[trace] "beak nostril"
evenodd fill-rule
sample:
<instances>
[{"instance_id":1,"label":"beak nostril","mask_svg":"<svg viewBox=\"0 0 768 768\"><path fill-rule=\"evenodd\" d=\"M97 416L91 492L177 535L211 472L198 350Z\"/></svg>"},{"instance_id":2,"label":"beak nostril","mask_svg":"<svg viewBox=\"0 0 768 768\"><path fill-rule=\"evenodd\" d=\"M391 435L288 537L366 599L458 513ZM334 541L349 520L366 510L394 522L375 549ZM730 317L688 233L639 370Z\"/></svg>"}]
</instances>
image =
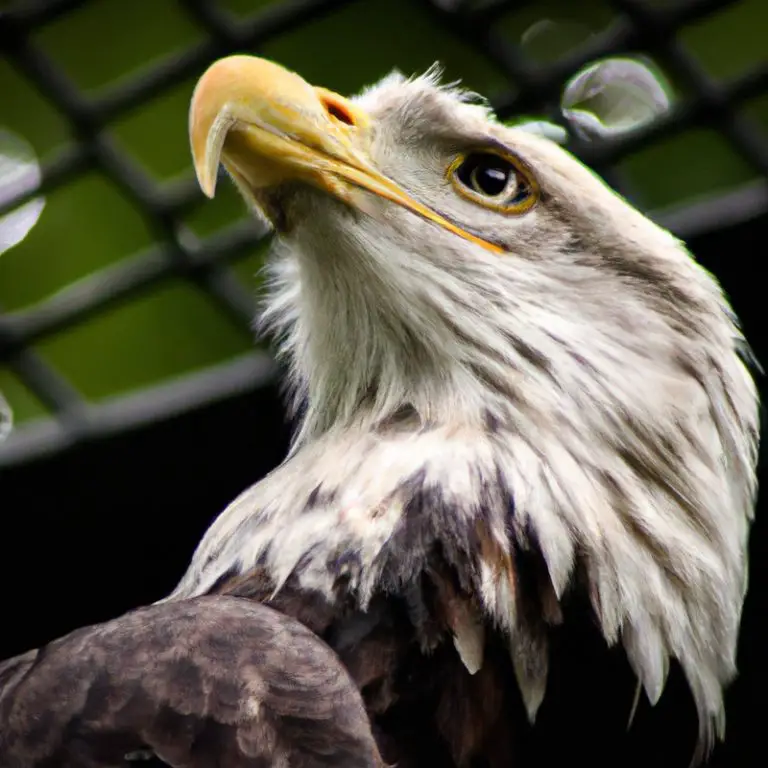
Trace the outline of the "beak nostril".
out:
<instances>
[{"instance_id":1,"label":"beak nostril","mask_svg":"<svg viewBox=\"0 0 768 768\"><path fill-rule=\"evenodd\" d=\"M342 105L326 98L327 99L322 100L326 110L331 117L347 125L354 126L355 124L355 120L352 114Z\"/></svg>"}]
</instances>

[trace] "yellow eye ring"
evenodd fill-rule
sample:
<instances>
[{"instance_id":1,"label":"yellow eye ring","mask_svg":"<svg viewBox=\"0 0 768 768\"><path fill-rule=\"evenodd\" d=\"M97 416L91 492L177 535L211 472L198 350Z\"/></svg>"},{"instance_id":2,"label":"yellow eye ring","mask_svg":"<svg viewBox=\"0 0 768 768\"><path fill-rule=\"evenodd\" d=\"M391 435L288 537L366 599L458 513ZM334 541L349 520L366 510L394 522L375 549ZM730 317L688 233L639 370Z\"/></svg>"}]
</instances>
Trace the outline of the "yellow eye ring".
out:
<instances>
[{"instance_id":1,"label":"yellow eye ring","mask_svg":"<svg viewBox=\"0 0 768 768\"><path fill-rule=\"evenodd\" d=\"M457 192L465 198L486 208L503 213L520 215L531 209L539 199L540 189L532 174L519 159L510 154L496 150L479 149L458 155L448 167L446 174Z\"/></svg>"}]
</instances>

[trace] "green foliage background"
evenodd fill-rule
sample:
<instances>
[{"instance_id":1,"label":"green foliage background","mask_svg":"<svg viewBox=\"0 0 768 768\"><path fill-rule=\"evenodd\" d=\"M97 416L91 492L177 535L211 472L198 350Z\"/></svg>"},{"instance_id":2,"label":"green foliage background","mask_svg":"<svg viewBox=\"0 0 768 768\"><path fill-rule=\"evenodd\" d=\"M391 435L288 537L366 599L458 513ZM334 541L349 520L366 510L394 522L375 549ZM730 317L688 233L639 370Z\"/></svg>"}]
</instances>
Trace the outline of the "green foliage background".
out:
<instances>
[{"instance_id":1,"label":"green foliage background","mask_svg":"<svg viewBox=\"0 0 768 768\"><path fill-rule=\"evenodd\" d=\"M92 402L246 353L254 345L250 331L225 314L197 287L180 279L167 281L141 296L42 340L35 348ZM358 0L303 27L273 39L254 52L276 60L316 83L348 94L377 79L395 67L406 73L420 72L439 59L448 76L490 96L505 86L503 76L476 50L440 27L419 0ZM24 310L98 270L151 247L159 234L107 176L91 171L51 193L39 222L23 242L0 256L0 308L8 312ZM124 80L204 39L205 33L175 0L93 0L40 29L32 41L88 96L100 96ZM628 158L621 164L640 204L649 210L740 186L757 175L715 130L703 128L683 133ZM107 126L107 135L134 158L144 173L162 185L192 174L186 134L187 108L194 84L194 78L165 92ZM734 79L767 56L768 1L742 0L686 29L680 41L710 76L720 80ZM530 47L528 53L543 62L555 59L588 34L605 28L615 17L607 0L541 0L524 2L498 20L498 31L516 44L533 23L546 18L561 23L557 37ZM64 118L8 61L0 58L0 126L28 140L44 164L74 141ZM230 185L222 185L215 201L199 204L183 222L201 238L245 216L243 207ZM42 415L46 410L9 369L0 368L0 386L21 421ZM236 17L251 17L282 0L220 0L219 5ZM232 265L235 274L255 293L263 247ZM768 134L768 95L745 105L744 113ZM657 6L676 0L653 0Z\"/></svg>"}]
</instances>

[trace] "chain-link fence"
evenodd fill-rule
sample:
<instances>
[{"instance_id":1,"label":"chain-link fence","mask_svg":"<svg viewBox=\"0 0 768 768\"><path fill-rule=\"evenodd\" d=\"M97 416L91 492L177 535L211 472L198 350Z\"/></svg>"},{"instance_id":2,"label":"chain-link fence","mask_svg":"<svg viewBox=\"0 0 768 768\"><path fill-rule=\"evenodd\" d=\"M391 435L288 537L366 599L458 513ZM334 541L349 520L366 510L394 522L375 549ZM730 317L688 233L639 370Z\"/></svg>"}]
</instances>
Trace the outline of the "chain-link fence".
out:
<instances>
[{"instance_id":1,"label":"chain-link fence","mask_svg":"<svg viewBox=\"0 0 768 768\"><path fill-rule=\"evenodd\" d=\"M130 395L93 402L39 350L49 338L119 306L132 303L169 278L190 283L203 292L232 323L248 332L254 309L253 292L238 277L232 266L257 251L265 234L244 217L203 237L189 223L189 215L203 200L192 176L160 183L113 137L112 126L141 106L198 77L212 60L238 50L264 54L271 40L323 23L324 19L356 6L362 21L383 3L366 0L296 0L242 3L189 0L175 4L197 31L194 42L92 94L76 84L46 48L43 31L92 5L98 0L11 1L0 13L0 57L65 121L73 141L43 161L39 182L22 184L0 196L0 216L72 184L93 170L106 179L137 209L153 233L151 244L63 286L46 297L0 314L0 366L42 404L43 417L22 423L0 450L0 463L13 463L40 452L57 450L85 438L103 435L263 384L275 374L269 355L261 350L231 355L228 361L162 385L139 389ZM697 56L688 31L714 25L726 34L731 13L752 0L604 0L605 23L556 55L536 53L529 36L509 32L511 21L520 22L521 9L535 15L540 4L513 0L410 0L424 19L495 72L490 97L500 117L535 113L557 120L560 91L567 78L591 60L621 53L645 53L662 67L679 94L672 110L664 118L620 141L572 145L572 149L640 207L651 208L625 169L659 161L652 148L666 144L667 158L675 153L674 144L702 125L740 170L730 186L681 205L664 206L650 213L684 239L768 212L768 59L758 57L737 71L712 72ZM327 56L334 57L345 40L327 40ZM146 25L166 2L147 4ZM393 14L406 7L405 0L390 4ZM179 110L178 136L183 135L185 116ZM376 30L360 28L360 35L377 35ZM418 34L404 25L402 35ZM765 13L753 23L765 25ZM97 31L91 45L101 45ZM702 163L708 150L702 143Z\"/></svg>"}]
</instances>

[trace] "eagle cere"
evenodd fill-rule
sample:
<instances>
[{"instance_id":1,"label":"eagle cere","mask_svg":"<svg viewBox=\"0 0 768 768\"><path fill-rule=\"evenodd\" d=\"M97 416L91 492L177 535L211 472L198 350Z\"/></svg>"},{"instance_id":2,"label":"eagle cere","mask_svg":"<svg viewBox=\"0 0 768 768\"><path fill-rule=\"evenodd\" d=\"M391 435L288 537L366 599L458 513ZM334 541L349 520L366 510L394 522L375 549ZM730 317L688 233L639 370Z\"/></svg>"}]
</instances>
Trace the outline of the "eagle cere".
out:
<instances>
[{"instance_id":1,"label":"eagle cere","mask_svg":"<svg viewBox=\"0 0 768 768\"><path fill-rule=\"evenodd\" d=\"M545 699L551 628L567 620L569 595L586 596L606 643L621 646L651 704L661 698L671 659L681 664L699 713L701 755L724 730L723 690L735 673L735 651L746 584L746 544L755 501L758 403L745 341L721 288L676 239L630 206L535 124L502 125L478 96L439 83L437 72L409 79L395 73L352 100L315 86L270 61L238 55L214 63L198 82L190 109L190 137L199 186L212 197L222 164L255 214L268 220L276 232L261 326L278 339L299 426L285 463L236 499L211 525L174 593L148 610L150 627L182 615L192 628L183 654L198 676L216 681L227 674L210 657L211 631L244 626L236 597L271 606L254 616L264 644L262 679L275 679L282 645L266 630L281 623L285 648L304 647L312 659L331 649L342 698L348 759L301 752L315 737L286 725L266 684L232 688L236 712L273 711L269 734L244 737L231 707L188 708L191 717L217 723L230 735L226 754L198 753L152 728L163 706L184 710L172 667L160 668L149 706L131 709L138 746L173 765L243 765L260 756L292 765L418 765L418 758L389 716L406 699L401 670L427 666L439 702L463 690L467 702L430 722L450 768L483 759L493 768L509 765L515 734L499 726L520 697L531 722ZM53 674L32 653L0 666L0 717L20 744L35 682ZM58 640L59 659L118 635L135 613L109 627ZM145 683L128 674L129 660L105 671L115 698L127 703ZM297 662L282 671L294 693L309 673ZM169 639L147 630L145 651ZM298 694L289 703L316 718ZM0 756L11 753L7 735L0 735Z\"/></svg>"}]
</instances>

